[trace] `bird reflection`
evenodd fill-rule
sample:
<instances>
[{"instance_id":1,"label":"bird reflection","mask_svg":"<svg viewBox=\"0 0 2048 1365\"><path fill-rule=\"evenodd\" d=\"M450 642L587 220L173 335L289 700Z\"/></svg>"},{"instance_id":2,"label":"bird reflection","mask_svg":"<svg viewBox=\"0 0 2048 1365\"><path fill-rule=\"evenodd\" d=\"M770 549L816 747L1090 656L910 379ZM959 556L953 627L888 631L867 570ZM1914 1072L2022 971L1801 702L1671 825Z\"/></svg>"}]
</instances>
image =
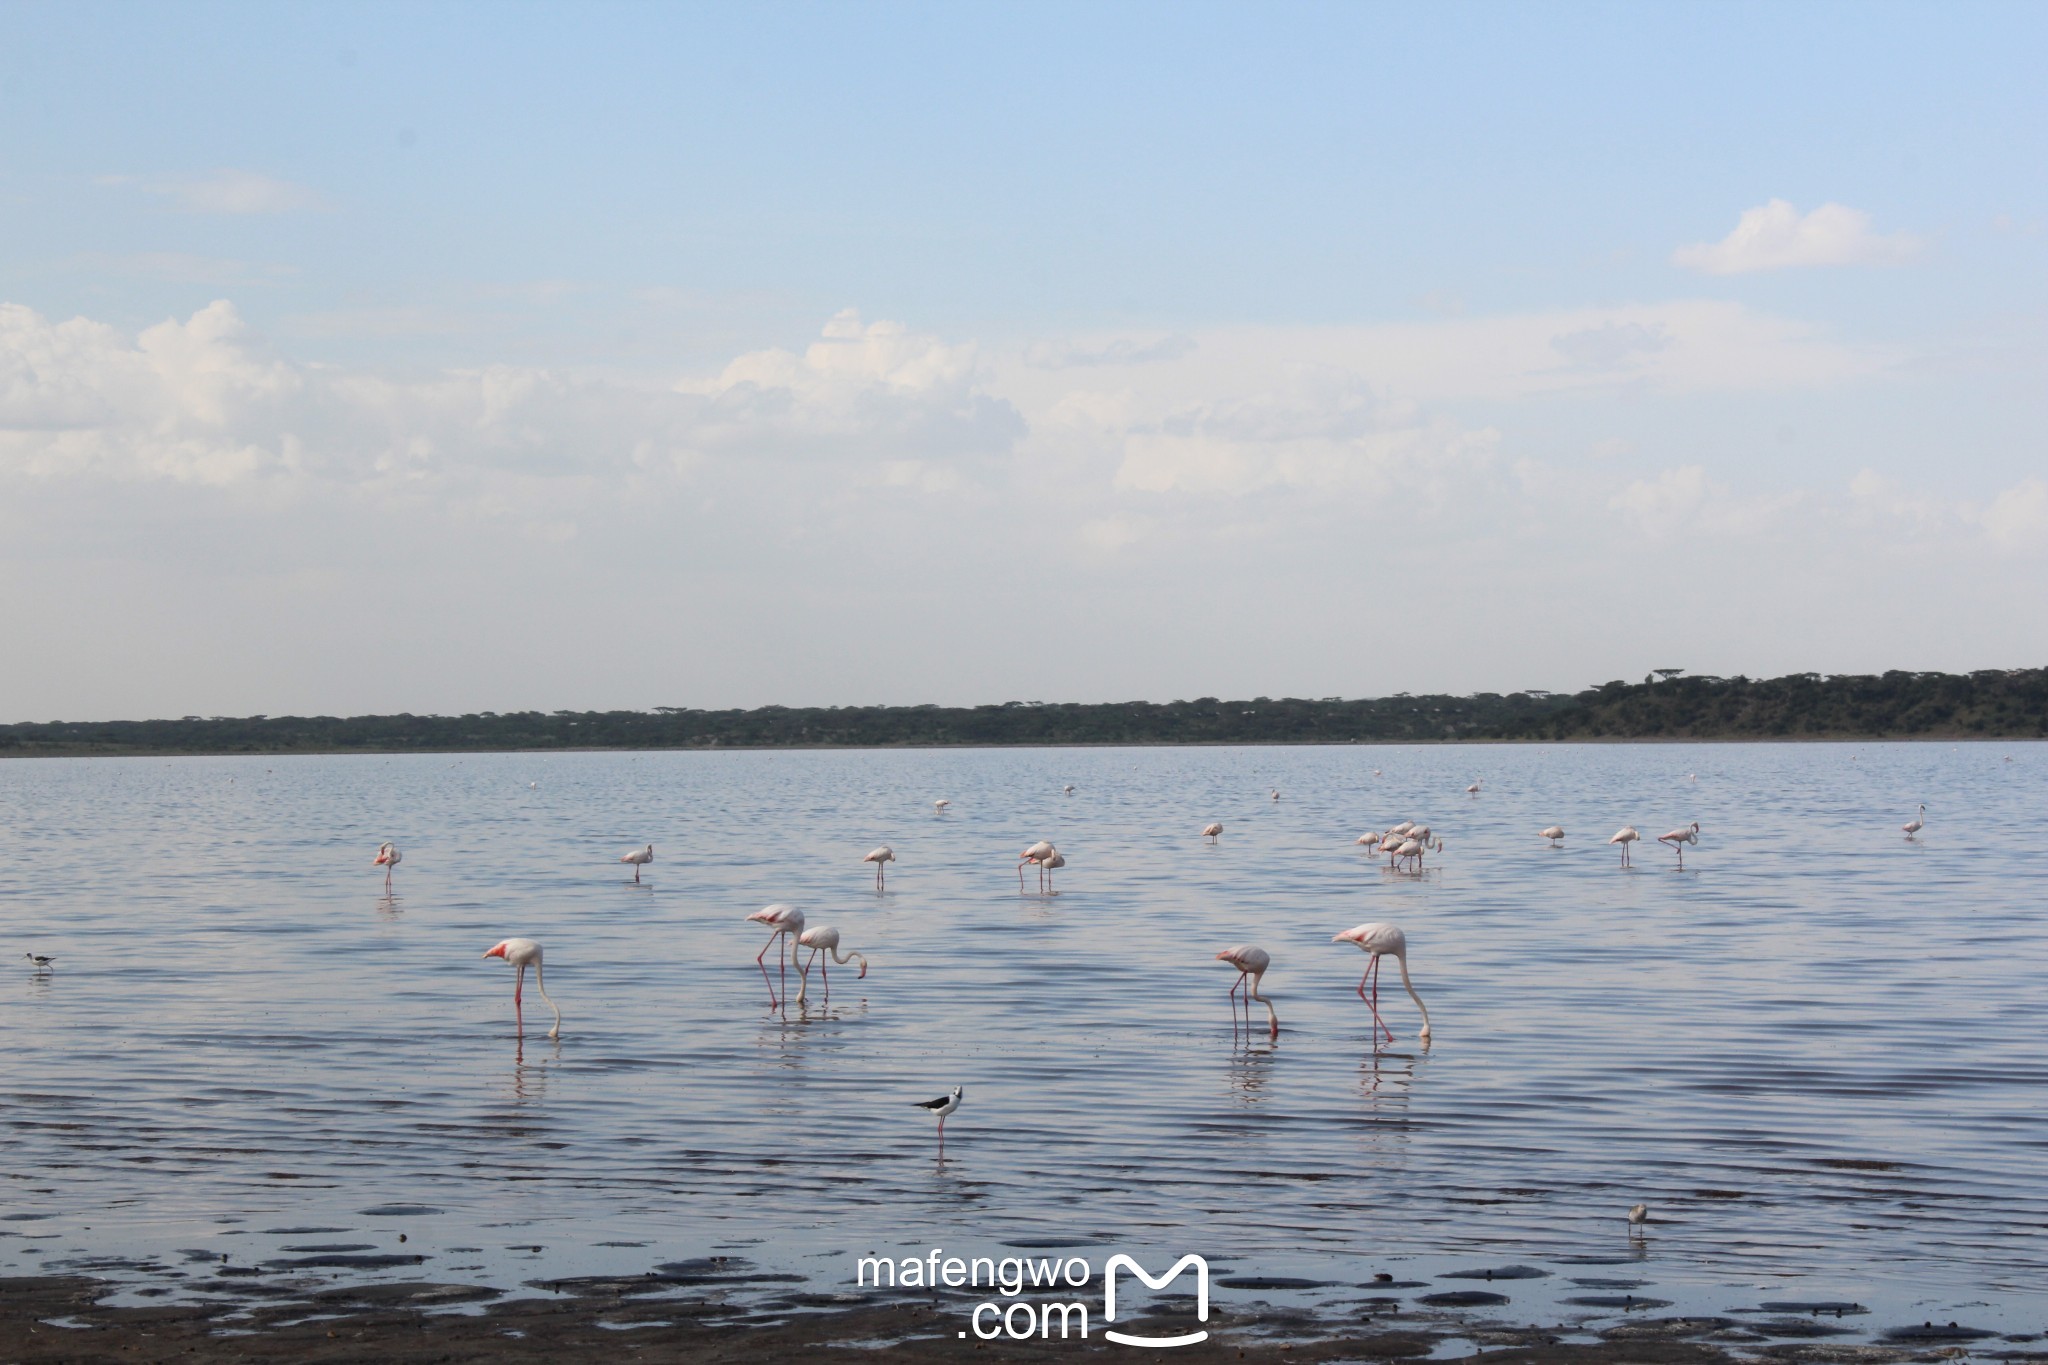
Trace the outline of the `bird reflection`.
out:
<instances>
[{"instance_id":1,"label":"bird reflection","mask_svg":"<svg viewBox=\"0 0 2048 1365\"><path fill-rule=\"evenodd\" d=\"M512 1090L514 1101L523 1104L544 1098L549 1064L560 1061L561 1055L560 1039L554 1039L547 1053L538 1053L535 1061L529 1064L525 1058L523 1033L516 1036L514 1066L512 1073Z\"/></svg>"},{"instance_id":2,"label":"bird reflection","mask_svg":"<svg viewBox=\"0 0 2048 1365\"><path fill-rule=\"evenodd\" d=\"M395 920L401 916L403 908L402 900L394 894L388 893L377 900L375 908L378 916L386 920Z\"/></svg>"},{"instance_id":3,"label":"bird reflection","mask_svg":"<svg viewBox=\"0 0 2048 1365\"><path fill-rule=\"evenodd\" d=\"M1270 1069L1277 1058L1278 1040L1262 1031L1240 1033L1234 1041L1230 1069L1231 1084L1237 1099L1244 1104L1257 1104L1270 1077Z\"/></svg>"},{"instance_id":4,"label":"bird reflection","mask_svg":"<svg viewBox=\"0 0 2048 1365\"><path fill-rule=\"evenodd\" d=\"M1392 1052L1376 1045L1361 1065L1361 1086L1363 1096L1376 1105L1381 1099L1407 1101L1413 1082L1420 1074L1422 1060L1426 1057L1431 1045L1430 1040L1422 1039L1416 1052ZM1392 1081L1393 1087L1384 1097L1380 1094L1383 1083Z\"/></svg>"}]
</instances>

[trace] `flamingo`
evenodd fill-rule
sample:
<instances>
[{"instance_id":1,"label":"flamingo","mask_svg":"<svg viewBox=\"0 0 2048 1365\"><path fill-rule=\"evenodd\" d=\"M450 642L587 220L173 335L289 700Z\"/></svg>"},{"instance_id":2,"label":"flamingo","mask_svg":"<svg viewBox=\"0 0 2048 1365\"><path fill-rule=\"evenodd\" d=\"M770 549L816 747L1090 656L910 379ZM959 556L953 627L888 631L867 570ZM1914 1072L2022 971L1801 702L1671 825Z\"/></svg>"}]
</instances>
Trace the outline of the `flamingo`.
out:
<instances>
[{"instance_id":1,"label":"flamingo","mask_svg":"<svg viewBox=\"0 0 2048 1365\"><path fill-rule=\"evenodd\" d=\"M1369 832L1358 837L1355 843L1360 846L1375 848L1381 840L1381 835L1375 832Z\"/></svg>"},{"instance_id":2,"label":"flamingo","mask_svg":"<svg viewBox=\"0 0 2048 1365\"><path fill-rule=\"evenodd\" d=\"M1256 1000L1265 1005L1269 1014L1269 1036L1277 1037L1279 1026L1277 1014L1270 999L1259 994L1259 986L1263 976L1270 966L1270 955L1265 949L1249 945L1237 945L1215 954L1215 960L1225 961L1239 970L1240 976L1230 989L1234 1027L1236 1019L1236 994L1241 985L1245 990L1245 1005L1248 1031L1250 1002Z\"/></svg>"},{"instance_id":3,"label":"flamingo","mask_svg":"<svg viewBox=\"0 0 2048 1365\"><path fill-rule=\"evenodd\" d=\"M749 922L757 922L772 928L771 938L757 956L757 965L762 971L764 982L769 984L771 1007L779 1003L773 983L768 982L764 959L767 947L777 945L787 935L792 937L802 934L804 927L804 914L787 904L774 903L746 917ZM786 995L786 959L787 943L782 943L782 950L779 954L781 980Z\"/></svg>"},{"instance_id":4,"label":"flamingo","mask_svg":"<svg viewBox=\"0 0 2048 1365\"><path fill-rule=\"evenodd\" d=\"M947 799L942 798L934 800L933 805L936 812L943 814L952 803Z\"/></svg>"},{"instance_id":5,"label":"flamingo","mask_svg":"<svg viewBox=\"0 0 2048 1365\"><path fill-rule=\"evenodd\" d=\"M387 870L386 884L387 892L391 887L392 870L402 859L402 854L394 843L388 841L380 845L372 866L385 866Z\"/></svg>"},{"instance_id":6,"label":"flamingo","mask_svg":"<svg viewBox=\"0 0 2048 1365\"><path fill-rule=\"evenodd\" d=\"M1607 843L1611 845L1617 844L1621 845L1621 865L1626 867L1631 865L1630 854L1630 845L1641 838L1639 833L1633 826L1625 826L1614 834Z\"/></svg>"},{"instance_id":7,"label":"flamingo","mask_svg":"<svg viewBox=\"0 0 2048 1365\"><path fill-rule=\"evenodd\" d=\"M1902 827L1905 835L1909 840L1914 838L1925 826L1925 807L1922 803L1918 808L1918 814Z\"/></svg>"},{"instance_id":8,"label":"flamingo","mask_svg":"<svg viewBox=\"0 0 2048 1365\"><path fill-rule=\"evenodd\" d=\"M1211 822L1204 827L1201 832L1203 837L1214 839L1222 833L1224 828L1221 822Z\"/></svg>"},{"instance_id":9,"label":"flamingo","mask_svg":"<svg viewBox=\"0 0 2048 1365\"><path fill-rule=\"evenodd\" d=\"M1066 784L1063 788L1063 795L1072 795L1076 789L1073 784Z\"/></svg>"},{"instance_id":10,"label":"flamingo","mask_svg":"<svg viewBox=\"0 0 2048 1365\"><path fill-rule=\"evenodd\" d=\"M839 931L833 926L816 926L802 931L796 938L796 945L812 949L811 957L807 959L800 973L799 1004L804 1000L810 966L822 953L841 966L856 960L860 965L859 978L864 978L868 967L867 958L861 953L850 951L843 954L839 951L840 939ZM820 963L819 968L829 1000L829 971L827 965Z\"/></svg>"},{"instance_id":11,"label":"flamingo","mask_svg":"<svg viewBox=\"0 0 2048 1365\"><path fill-rule=\"evenodd\" d=\"M1043 860L1051 855L1056 851L1051 843L1041 840L1028 847L1020 855L1018 866L1021 893L1023 889L1022 867L1028 864L1040 865L1041 889L1044 887Z\"/></svg>"},{"instance_id":12,"label":"flamingo","mask_svg":"<svg viewBox=\"0 0 2048 1365\"><path fill-rule=\"evenodd\" d=\"M1403 984L1421 1012L1422 1022L1419 1037L1426 1041L1431 1035L1427 1010L1412 984L1407 968L1405 934L1398 926L1384 923L1367 923L1334 936L1332 942L1353 942L1370 955L1370 960L1358 988L1358 995L1369 1004L1375 1028L1375 1039L1379 1030L1385 1030L1387 1042L1395 1037L1377 1013L1377 977L1380 958L1385 954L1396 957ZM1371 985L1371 995L1367 994L1368 981Z\"/></svg>"},{"instance_id":13,"label":"flamingo","mask_svg":"<svg viewBox=\"0 0 2048 1365\"><path fill-rule=\"evenodd\" d=\"M1041 867L1044 878L1044 889L1048 894L1057 895L1056 891L1052 890L1051 871L1066 865L1066 861L1063 855L1055 850L1041 861Z\"/></svg>"},{"instance_id":14,"label":"flamingo","mask_svg":"<svg viewBox=\"0 0 2048 1365\"><path fill-rule=\"evenodd\" d=\"M943 1152L943 1132L945 1119L958 1109L963 1097L963 1088L956 1085L948 1094L929 1101L912 1102L917 1106L938 1117L939 1149Z\"/></svg>"},{"instance_id":15,"label":"flamingo","mask_svg":"<svg viewBox=\"0 0 2048 1365\"><path fill-rule=\"evenodd\" d=\"M1464 790L1471 795L1476 795L1480 793L1482 786L1481 780L1476 779Z\"/></svg>"},{"instance_id":16,"label":"flamingo","mask_svg":"<svg viewBox=\"0 0 2048 1365\"><path fill-rule=\"evenodd\" d=\"M1280 800L1281 792L1276 788L1270 791L1270 799L1276 802Z\"/></svg>"},{"instance_id":17,"label":"flamingo","mask_svg":"<svg viewBox=\"0 0 2048 1365\"><path fill-rule=\"evenodd\" d=\"M641 868L653 861L653 849L651 843L644 848L623 855L619 858L620 862L633 865L635 869L634 881L637 885L640 881Z\"/></svg>"},{"instance_id":18,"label":"flamingo","mask_svg":"<svg viewBox=\"0 0 2048 1365\"><path fill-rule=\"evenodd\" d=\"M1683 827L1669 832L1659 837L1658 841L1669 844L1677 851L1679 869L1683 870L1683 846L1689 843L1694 845L1698 843L1700 827L1696 821L1688 827Z\"/></svg>"},{"instance_id":19,"label":"flamingo","mask_svg":"<svg viewBox=\"0 0 2048 1365\"><path fill-rule=\"evenodd\" d=\"M1539 831L1538 836L1549 841L1553 847L1560 846L1560 842L1565 836L1565 832L1561 827L1554 825Z\"/></svg>"},{"instance_id":20,"label":"flamingo","mask_svg":"<svg viewBox=\"0 0 2048 1365\"><path fill-rule=\"evenodd\" d=\"M862 861L866 863L871 862L876 864L877 890L882 891L885 886L885 865L896 859L890 846L883 845L865 855Z\"/></svg>"},{"instance_id":21,"label":"flamingo","mask_svg":"<svg viewBox=\"0 0 2048 1365\"><path fill-rule=\"evenodd\" d=\"M1405 821L1389 828L1386 834L1405 836L1414 829L1414 821Z\"/></svg>"},{"instance_id":22,"label":"flamingo","mask_svg":"<svg viewBox=\"0 0 2048 1365\"><path fill-rule=\"evenodd\" d=\"M538 942L524 938L510 938L500 942L482 956L486 958L498 957L517 968L515 987L515 1020L519 1032L523 1037L523 1011L522 1004L523 982L526 968L529 963L533 966L538 990L555 1015L555 1024L547 1036L552 1039L559 1038L562 1017L559 1009L545 991L543 975L543 950Z\"/></svg>"}]
</instances>

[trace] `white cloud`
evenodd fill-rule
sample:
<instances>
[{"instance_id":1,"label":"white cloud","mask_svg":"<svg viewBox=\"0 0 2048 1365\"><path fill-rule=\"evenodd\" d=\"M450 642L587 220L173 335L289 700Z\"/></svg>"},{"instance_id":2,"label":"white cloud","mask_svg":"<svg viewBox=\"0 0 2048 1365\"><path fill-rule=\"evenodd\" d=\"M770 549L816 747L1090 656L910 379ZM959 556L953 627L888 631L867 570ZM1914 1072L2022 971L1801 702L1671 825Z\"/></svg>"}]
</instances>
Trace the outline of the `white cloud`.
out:
<instances>
[{"instance_id":1,"label":"white cloud","mask_svg":"<svg viewBox=\"0 0 2048 1365\"><path fill-rule=\"evenodd\" d=\"M1720 536L1747 536L1770 530L1807 499L1802 491L1746 497L1709 478L1703 466L1687 465L1665 470L1650 479L1636 479L1608 500L1609 508L1621 514L1639 533L1663 540L1688 530Z\"/></svg>"},{"instance_id":2,"label":"white cloud","mask_svg":"<svg viewBox=\"0 0 2048 1365\"><path fill-rule=\"evenodd\" d=\"M1917 255L1925 243L1907 232L1882 235L1872 232L1867 213L1836 203L1827 203L1803 215L1790 202L1777 199L1743 212L1735 228L1720 242L1683 245L1672 254L1674 264L1711 274L1729 275L1798 267L1896 264Z\"/></svg>"},{"instance_id":3,"label":"white cloud","mask_svg":"<svg viewBox=\"0 0 2048 1365\"><path fill-rule=\"evenodd\" d=\"M180 210L194 213L232 215L266 215L325 209L330 206L323 196L306 186L245 170L224 168L200 177L145 177L117 175L99 176L99 183L109 186L133 186L167 199Z\"/></svg>"},{"instance_id":4,"label":"white cloud","mask_svg":"<svg viewBox=\"0 0 2048 1365\"><path fill-rule=\"evenodd\" d=\"M1980 516L1984 530L1994 545L2005 550L2029 550L2048 547L2048 481L2038 477L2027 477L2017 484L1996 494Z\"/></svg>"}]
</instances>

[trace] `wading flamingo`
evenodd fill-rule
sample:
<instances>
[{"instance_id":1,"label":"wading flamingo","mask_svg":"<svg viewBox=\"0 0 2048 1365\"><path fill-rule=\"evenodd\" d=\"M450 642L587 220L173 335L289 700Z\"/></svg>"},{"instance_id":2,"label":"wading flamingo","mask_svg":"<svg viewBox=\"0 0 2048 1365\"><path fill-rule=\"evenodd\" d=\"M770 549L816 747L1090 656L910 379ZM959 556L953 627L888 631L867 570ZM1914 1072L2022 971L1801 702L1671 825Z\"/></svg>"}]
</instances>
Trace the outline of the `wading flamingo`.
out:
<instances>
[{"instance_id":1,"label":"wading flamingo","mask_svg":"<svg viewBox=\"0 0 2048 1365\"><path fill-rule=\"evenodd\" d=\"M1211 822L1204 827L1201 832L1203 837L1214 840L1223 832L1223 826L1221 822Z\"/></svg>"},{"instance_id":2,"label":"wading flamingo","mask_svg":"<svg viewBox=\"0 0 2048 1365\"><path fill-rule=\"evenodd\" d=\"M386 887L390 890L392 869L402 860L402 854L395 844L387 841L381 845L373 861L373 866L385 866L387 870Z\"/></svg>"},{"instance_id":3,"label":"wading flamingo","mask_svg":"<svg viewBox=\"0 0 2048 1365\"><path fill-rule=\"evenodd\" d=\"M1657 840L1670 845L1677 851L1679 869L1683 870L1683 847L1689 843L1697 846L1700 826L1695 822L1688 827L1684 827L1668 832Z\"/></svg>"},{"instance_id":4,"label":"wading flamingo","mask_svg":"<svg viewBox=\"0 0 2048 1365\"><path fill-rule=\"evenodd\" d=\"M1215 959L1224 961L1237 968L1240 974L1228 993L1232 1003L1234 1029L1236 1024L1237 993L1241 985L1245 991L1246 1030L1250 1028L1250 1004L1254 999L1265 1005L1269 1014L1269 1036L1277 1037L1279 1026L1277 1014L1270 999L1258 993L1263 975L1270 967L1270 956L1266 950L1252 945L1238 945L1217 953Z\"/></svg>"},{"instance_id":5,"label":"wading flamingo","mask_svg":"<svg viewBox=\"0 0 2048 1365\"><path fill-rule=\"evenodd\" d=\"M1066 784L1063 788L1063 795L1072 795L1076 789L1073 784Z\"/></svg>"},{"instance_id":6,"label":"wading flamingo","mask_svg":"<svg viewBox=\"0 0 2048 1365\"><path fill-rule=\"evenodd\" d=\"M552 1039L558 1038L562 1020L561 1012L545 991L543 973L543 950L538 942L523 938L510 938L499 943L482 955L486 958L499 957L518 969L515 984L515 1020L518 1031L523 1037L523 1009L522 1004L523 982L526 968L529 963L534 967L538 992L555 1014L555 1024L547 1036Z\"/></svg>"},{"instance_id":7,"label":"wading flamingo","mask_svg":"<svg viewBox=\"0 0 2048 1365\"><path fill-rule=\"evenodd\" d=\"M1621 848L1621 866L1626 867L1631 866L1630 845L1641 838L1639 833L1633 826L1626 826L1615 833L1608 842L1611 845L1619 844Z\"/></svg>"},{"instance_id":8,"label":"wading flamingo","mask_svg":"<svg viewBox=\"0 0 2048 1365\"><path fill-rule=\"evenodd\" d=\"M1914 838L1925 826L1925 805L1921 804L1915 817L1902 827L1905 835L1908 839Z\"/></svg>"},{"instance_id":9,"label":"wading flamingo","mask_svg":"<svg viewBox=\"0 0 2048 1365\"><path fill-rule=\"evenodd\" d=\"M1381 839L1381 834L1374 832L1369 832L1358 837L1355 843L1360 846L1371 848L1376 848Z\"/></svg>"},{"instance_id":10,"label":"wading flamingo","mask_svg":"<svg viewBox=\"0 0 2048 1365\"><path fill-rule=\"evenodd\" d=\"M840 938L839 931L833 926L818 926L802 930L795 939L796 946L812 949L811 957L805 961L800 974L800 985L797 1000L801 1004L805 998L809 968L813 962L818 962L827 999L829 999L829 967L818 959L821 953L841 966L856 960L860 965L859 978L864 978L868 967L868 961L863 954L851 951L842 954L839 950Z\"/></svg>"},{"instance_id":11,"label":"wading flamingo","mask_svg":"<svg viewBox=\"0 0 2048 1365\"><path fill-rule=\"evenodd\" d=\"M757 922L772 928L771 938L757 956L757 963L769 988L771 1008L779 1004L774 983L770 981L766 972L764 958L768 947L781 944L782 948L779 952L780 974L783 990L786 995L787 943L783 942L785 935L793 937L802 933L804 928L804 916L802 912L786 904L776 902L746 917L749 922Z\"/></svg>"},{"instance_id":12,"label":"wading flamingo","mask_svg":"<svg viewBox=\"0 0 2048 1365\"><path fill-rule=\"evenodd\" d=\"M1041 891L1044 889L1043 861L1055 853L1054 845L1042 840L1028 847L1020 855L1018 866L1020 886L1020 892L1024 889L1022 873L1022 868L1027 864L1040 866Z\"/></svg>"},{"instance_id":13,"label":"wading flamingo","mask_svg":"<svg viewBox=\"0 0 2048 1365\"><path fill-rule=\"evenodd\" d=\"M1044 883L1043 890L1050 895L1058 895L1057 891L1052 889L1052 871L1065 866L1066 861L1063 855L1055 850L1040 861Z\"/></svg>"},{"instance_id":14,"label":"wading flamingo","mask_svg":"<svg viewBox=\"0 0 2048 1365\"><path fill-rule=\"evenodd\" d=\"M637 885L640 881L641 868L653 861L653 849L651 843L642 849L623 855L619 858L620 862L633 865L635 869L634 880Z\"/></svg>"},{"instance_id":15,"label":"wading flamingo","mask_svg":"<svg viewBox=\"0 0 2048 1365\"><path fill-rule=\"evenodd\" d=\"M1465 789L1468 795L1476 795L1480 793L1482 786L1481 780L1477 779Z\"/></svg>"},{"instance_id":16,"label":"wading flamingo","mask_svg":"<svg viewBox=\"0 0 2048 1365\"><path fill-rule=\"evenodd\" d=\"M942 798L934 800L933 805L936 812L943 814L952 803L947 799Z\"/></svg>"},{"instance_id":17,"label":"wading flamingo","mask_svg":"<svg viewBox=\"0 0 2048 1365\"><path fill-rule=\"evenodd\" d=\"M943 1133L945 1119L958 1109L963 1097L963 1088L955 1085L948 1094L932 1100L912 1102L917 1106L937 1116L938 1123L939 1148L943 1152Z\"/></svg>"},{"instance_id":18,"label":"wading flamingo","mask_svg":"<svg viewBox=\"0 0 2048 1365\"><path fill-rule=\"evenodd\" d=\"M1398 926L1384 923L1368 923L1334 936L1332 942L1353 942L1370 955L1368 966L1358 988L1360 998L1368 1002L1375 1028L1375 1040L1382 1029L1388 1042L1393 1041L1394 1037L1377 1012L1377 976L1381 956L1391 955L1396 958L1403 984L1421 1012L1422 1022L1419 1037L1426 1041L1431 1035L1427 1010L1412 984L1407 968L1405 934ZM1368 982L1372 988L1368 996Z\"/></svg>"},{"instance_id":19,"label":"wading flamingo","mask_svg":"<svg viewBox=\"0 0 2048 1365\"><path fill-rule=\"evenodd\" d=\"M1270 790L1270 800L1278 802L1281 797L1281 792L1276 788Z\"/></svg>"},{"instance_id":20,"label":"wading flamingo","mask_svg":"<svg viewBox=\"0 0 2048 1365\"><path fill-rule=\"evenodd\" d=\"M1565 836L1565 832L1561 827L1554 825L1539 831L1538 836L1549 841L1553 847L1558 847Z\"/></svg>"},{"instance_id":21,"label":"wading flamingo","mask_svg":"<svg viewBox=\"0 0 2048 1365\"><path fill-rule=\"evenodd\" d=\"M885 864L896 860L892 849L886 845L877 848L864 856L863 863L876 863L877 890L883 890L885 886Z\"/></svg>"}]
</instances>

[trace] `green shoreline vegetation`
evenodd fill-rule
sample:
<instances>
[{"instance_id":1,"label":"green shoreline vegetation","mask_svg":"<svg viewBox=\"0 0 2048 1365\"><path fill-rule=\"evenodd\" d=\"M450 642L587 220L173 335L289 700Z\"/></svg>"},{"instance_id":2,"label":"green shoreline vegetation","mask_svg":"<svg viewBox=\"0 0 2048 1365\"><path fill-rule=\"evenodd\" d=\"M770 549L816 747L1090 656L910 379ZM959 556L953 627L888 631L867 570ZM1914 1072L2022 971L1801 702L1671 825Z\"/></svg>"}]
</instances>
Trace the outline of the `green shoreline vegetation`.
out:
<instances>
[{"instance_id":1,"label":"green shoreline vegetation","mask_svg":"<svg viewBox=\"0 0 2048 1365\"><path fill-rule=\"evenodd\" d=\"M1797 674L1768 680L1687 675L1661 668L1639 683L1615 681L1571 695L1538 691L1346 699L1073 703L1012 702L984 706L764 707L744 711L659 707L649 711L480 713L460 716L224 717L0 725L0 757L707 749L1684 740L1982 739L2048 737L2048 669L1990 670L1961 675L1894 671L1878 675Z\"/></svg>"}]
</instances>

